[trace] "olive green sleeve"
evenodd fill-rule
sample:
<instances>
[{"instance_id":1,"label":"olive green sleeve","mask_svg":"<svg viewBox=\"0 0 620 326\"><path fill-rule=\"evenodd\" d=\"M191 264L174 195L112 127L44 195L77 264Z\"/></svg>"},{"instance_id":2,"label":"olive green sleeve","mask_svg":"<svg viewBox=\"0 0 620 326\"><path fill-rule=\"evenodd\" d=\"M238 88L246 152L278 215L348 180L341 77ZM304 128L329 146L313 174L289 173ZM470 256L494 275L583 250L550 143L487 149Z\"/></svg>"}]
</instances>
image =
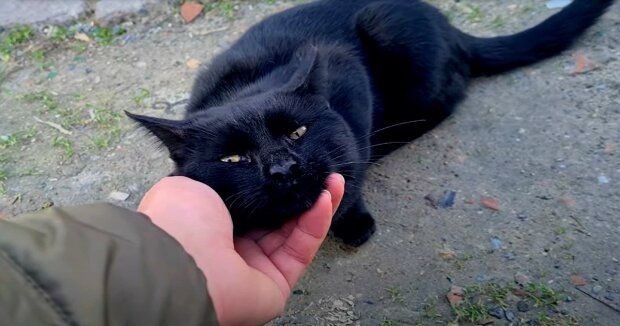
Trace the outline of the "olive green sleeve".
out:
<instances>
[{"instance_id":1,"label":"olive green sleeve","mask_svg":"<svg viewBox=\"0 0 620 326\"><path fill-rule=\"evenodd\" d=\"M54 208L38 213L25 215L9 220L0 220L0 325L216 325L217 321L207 289L205 278L191 257L186 253L178 242L156 226L144 215L108 204L98 204L71 208Z\"/></svg>"}]
</instances>

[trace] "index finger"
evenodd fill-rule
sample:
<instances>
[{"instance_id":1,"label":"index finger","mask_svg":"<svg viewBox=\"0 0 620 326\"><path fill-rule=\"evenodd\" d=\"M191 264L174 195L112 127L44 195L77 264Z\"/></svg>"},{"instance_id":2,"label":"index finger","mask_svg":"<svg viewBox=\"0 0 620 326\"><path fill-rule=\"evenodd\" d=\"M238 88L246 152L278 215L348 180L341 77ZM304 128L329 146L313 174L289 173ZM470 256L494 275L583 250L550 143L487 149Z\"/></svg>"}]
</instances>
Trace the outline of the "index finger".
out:
<instances>
[{"instance_id":1,"label":"index finger","mask_svg":"<svg viewBox=\"0 0 620 326\"><path fill-rule=\"evenodd\" d=\"M270 256L272 261L284 276L289 284L291 289L311 262L325 238L329 229L334 212L341 201L344 193L344 177L337 175L328 177L327 190L322 193L317 201L310 210L303 214L297 219L297 223L287 239Z\"/></svg>"}]
</instances>

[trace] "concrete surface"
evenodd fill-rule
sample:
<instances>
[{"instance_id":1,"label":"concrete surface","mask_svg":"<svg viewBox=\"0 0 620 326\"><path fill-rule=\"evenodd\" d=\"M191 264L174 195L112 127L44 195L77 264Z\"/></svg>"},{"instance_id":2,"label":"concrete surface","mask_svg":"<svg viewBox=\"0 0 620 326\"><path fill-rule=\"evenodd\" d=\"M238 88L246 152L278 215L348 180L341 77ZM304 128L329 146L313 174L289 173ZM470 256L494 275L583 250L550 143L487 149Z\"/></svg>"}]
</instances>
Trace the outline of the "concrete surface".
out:
<instances>
[{"instance_id":1,"label":"concrete surface","mask_svg":"<svg viewBox=\"0 0 620 326\"><path fill-rule=\"evenodd\" d=\"M16 24L28 24L44 22L58 23L77 18L79 15L83 14L87 7L86 0L62 0L58 1L40 0L2 0L0 3L0 26L8 26Z\"/></svg>"},{"instance_id":2,"label":"concrete surface","mask_svg":"<svg viewBox=\"0 0 620 326\"><path fill-rule=\"evenodd\" d=\"M2 0L0 3L0 25L5 27L17 24L36 24L43 23L64 24L73 20L81 16L86 16L91 8L94 12L94 17L99 20L106 22L112 19L117 19L123 16L134 14L155 6L164 7L168 5L178 5L179 0Z\"/></svg>"},{"instance_id":3,"label":"concrete surface","mask_svg":"<svg viewBox=\"0 0 620 326\"><path fill-rule=\"evenodd\" d=\"M576 290L569 280L571 275L582 276L587 284L580 287L613 307L620 305L620 220L620 60L620 6L616 5L575 48L552 60L502 76L476 80L457 113L433 132L379 162L370 172L365 192L370 208L378 221L378 232L368 244L353 251L330 239L296 290L284 315L273 325L443 325L455 319L444 297L452 284L468 287L473 284L511 283L518 272L557 291L564 289L572 299L561 303L556 313L547 307L532 308L530 312L518 312L512 297L508 309L516 314L523 326L545 316L572 315L581 325L615 325L620 317L618 312ZM70 43L47 52L51 68L41 69L26 57L7 64L0 80L0 136L5 145L0 148L0 181L5 189L0 197L0 212L9 216L55 204L72 205L106 199L115 192L116 204L135 208L144 190L171 170L165 153L157 149L156 143L120 115L124 109L173 119L182 116L182 105L165 107L186 97L196 72L191 66L208 61L259 19L293 4L276 2L272 5L264 3L240 4L232 20L217 10L187 26L171 13L135 22L114 46L90 45L85 53L76 52ZM484 1L472 0L456 2L433 0L462 28L477 35L492 35L518 31L540 21L554 12L545 7L545 1L523 0ZM446 210L430 204L448 191L456 191L455 206ZM588 72L574 75L576 56L589 58ZM496 198L501 208L497 211L483 207L479 201L485 196ZM38 121L33 117L65 126L71 136ZM557 319L555 324L575 325L566 319ZM505 319L492 319L499 325L509 324ZM456 257L441 258L446 249Z\"/></svg>"}]
</instances>

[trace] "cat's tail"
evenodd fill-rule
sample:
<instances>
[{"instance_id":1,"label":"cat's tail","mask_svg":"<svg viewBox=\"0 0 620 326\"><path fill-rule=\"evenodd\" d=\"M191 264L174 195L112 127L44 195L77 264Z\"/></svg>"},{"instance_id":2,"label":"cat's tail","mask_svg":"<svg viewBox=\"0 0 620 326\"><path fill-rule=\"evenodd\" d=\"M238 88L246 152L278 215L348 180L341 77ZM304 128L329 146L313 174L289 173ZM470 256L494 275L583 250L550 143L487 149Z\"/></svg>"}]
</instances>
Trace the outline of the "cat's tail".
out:
<instances>
[{"instance_id":1,"label":"cat's tail","mask_svg":"<svg viewBox=\"0 0 620 326\"><path fill-rule=\"evenodd\" d=\"M540 61L558 54L567 48L605 13L606 9L612 5L615 0L574 0L571 4L535 27L513 35L488 38L480 38L464 35L470 51L470 68L473 76L497 74Z\"/></svg>"}]
</instances>

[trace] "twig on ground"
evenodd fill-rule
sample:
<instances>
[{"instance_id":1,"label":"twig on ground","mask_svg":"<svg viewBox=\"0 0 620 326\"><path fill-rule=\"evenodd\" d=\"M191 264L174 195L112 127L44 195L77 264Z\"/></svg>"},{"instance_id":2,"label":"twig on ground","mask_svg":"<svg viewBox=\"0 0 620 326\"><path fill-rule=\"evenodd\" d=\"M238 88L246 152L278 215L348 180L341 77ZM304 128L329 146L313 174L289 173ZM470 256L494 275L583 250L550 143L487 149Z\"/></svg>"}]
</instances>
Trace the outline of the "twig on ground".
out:
<instances>
[{"instance_id":1,"label":"twig on ground","mask_svg":"<svg viewBox=\"0 0 620 326\"><path fill-rule=\"evenodd\" d=\"M588 291L584 290L579 287L575 286L575 289L585 294L591 298L601 303L615 311L620 313L620 307L616 306L616 305L606 301L606 300L601 299L593 294L589 293Z\"/></svg>"},{"instance_id":2,"label":"twig on ground","mask_svg":"<svg viewBox=\"0 0 620 326\"><path fill-rule=\"evenodd\" d=\"M42 120L36 117L33 119L40 123L45 124L51 127L56 129L63 134L72 135L72 132L67 130L60 125L56 123L48 121Z\"/></svg>"}]
</instances>

